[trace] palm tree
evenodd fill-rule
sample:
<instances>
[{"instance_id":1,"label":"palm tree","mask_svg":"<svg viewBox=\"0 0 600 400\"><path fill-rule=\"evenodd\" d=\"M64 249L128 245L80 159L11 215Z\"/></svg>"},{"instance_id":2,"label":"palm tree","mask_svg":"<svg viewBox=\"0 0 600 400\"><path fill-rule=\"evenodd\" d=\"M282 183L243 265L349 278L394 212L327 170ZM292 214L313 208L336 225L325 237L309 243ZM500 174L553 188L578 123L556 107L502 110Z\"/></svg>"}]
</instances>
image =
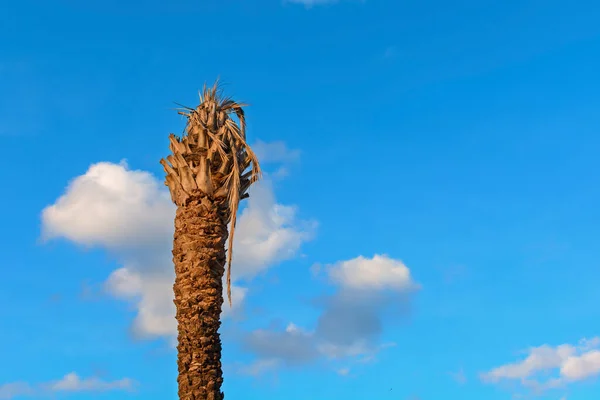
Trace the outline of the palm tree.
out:
<instances>
[{"instance_id":1,"label":"palm tree","mask_svg":"<svg viewBox=\"0 0 600 400\"><path fill-rule=\"evenodd\" d=\"M231 273L232 247L239 201L248 197L247 191L251 184L259 179L261 172L257 158L246 142L244 105L221 96L217 83L211 88L204 87L200 97L200 105L194 109L185 107L179 113L187 118L185 133L181 139L173 134L169 135L171 155L160 161L167 175L165 185L169 187L172 200L177 205L173 249L172 253L176 276L174 287L176 314L178 325L178 395L181 400L222 400L224 396L221 387L223 381L221 362L220 317L223 301L223 277L227 260L227 296L231 307ZM226 261L225 246L228 236L228 223L230 228L228 252Z\"/></svg>"}]
</instances>

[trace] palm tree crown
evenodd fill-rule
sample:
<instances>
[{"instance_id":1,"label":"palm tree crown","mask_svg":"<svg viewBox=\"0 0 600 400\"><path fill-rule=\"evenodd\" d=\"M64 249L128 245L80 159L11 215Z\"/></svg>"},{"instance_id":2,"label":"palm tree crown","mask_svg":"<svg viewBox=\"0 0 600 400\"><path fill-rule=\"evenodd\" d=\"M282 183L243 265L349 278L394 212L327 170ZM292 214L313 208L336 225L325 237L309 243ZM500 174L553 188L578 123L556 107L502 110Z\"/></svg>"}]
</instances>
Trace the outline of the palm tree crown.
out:
<instances>
[{"instance_id":1,"label":"palm tree crown","mask_svg":"<svg viewBox=\"0 0 600 400\"><path fill-rule=\"evenodd\" d=\"M233 242L239 201L248 197L247 191L252 183L256 182L261 177L261 170L256 156L246 141L245 118L242 104L221 96L217 80L211 89L205 86L200 94L200 104L194 109L186 107L178 113L187 117L185 133L181 138L173 134L169 135L171 155L161 161L167 175L165 184L169 187L173 201L178 207L187 204L188 200L199 193L210 197L220 206L230 227L227 267L227 296L231 307L231 269Z\"/></svg>"}]
</instances>

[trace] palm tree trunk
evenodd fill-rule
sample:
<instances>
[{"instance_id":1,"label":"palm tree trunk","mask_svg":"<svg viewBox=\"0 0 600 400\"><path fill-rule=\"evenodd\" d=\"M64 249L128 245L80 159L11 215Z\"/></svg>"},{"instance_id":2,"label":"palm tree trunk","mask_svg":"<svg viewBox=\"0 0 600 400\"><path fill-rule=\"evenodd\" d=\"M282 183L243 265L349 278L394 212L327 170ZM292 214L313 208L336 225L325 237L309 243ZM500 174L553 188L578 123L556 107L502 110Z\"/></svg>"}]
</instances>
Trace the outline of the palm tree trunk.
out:
<instances>
[{"instance_id":1,"label":"palm tree trunk","mask_svg":"<svg viewBox=\"0 0 600 400\"><path fill-rule=\"evenodd\" d=\"M160 161L167 175L165 183L169 188L172 200L177 206L173 251L176 276L174 287L176 314L178 325L178 391L180 400L222 400L224 396L222 392L221 342L219 333L221 308L223 303L223 279L226 260L228 264L227 284L229 301L231 305L230 276L235 222L240 200L248 197L246 192L251 184L259 179L261 172L257 157L246 142L245 118L242 104L220 96L217 83L210 89L205 87L200 96L200 105L194 109L187 107L179 113L187 117L186 134L180 138L173 134L169 135L171 155ZM225 253L229 221L231 228L228 260ZM232 119L232 114L237 117L238 122ZM251 172L244 171L251 166Z\"/></svg>"},{"instance_id":2,"label":"palm tree trunk","mask_svg":"<svg viewBox=\"0 0 600 400\"><path fill-rule=\"evenodd\" d=\"M176 213L173 255L176 277L174 286L176 313L178 324L178 392L180 400L221 400L225 397L220 388L223 382L221 360L221 342L219 333L221 308L223 301L223 278L226 260L225 245L228 236L227 223L223 211L216 201L205 195L194 195L185 204L179 206Z\"/></svg>"}]
</instances>

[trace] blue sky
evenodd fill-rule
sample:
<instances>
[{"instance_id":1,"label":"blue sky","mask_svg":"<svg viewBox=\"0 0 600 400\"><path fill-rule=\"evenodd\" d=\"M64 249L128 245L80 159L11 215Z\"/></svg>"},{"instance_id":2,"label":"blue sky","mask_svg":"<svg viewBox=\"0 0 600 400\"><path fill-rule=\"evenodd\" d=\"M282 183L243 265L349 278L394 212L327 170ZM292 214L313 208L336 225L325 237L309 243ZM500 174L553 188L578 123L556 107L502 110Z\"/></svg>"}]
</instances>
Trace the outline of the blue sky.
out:
<instances>
[{"instance_id":1,"label":"blue sky","mask_svg":"<svg viewBox=\"0 0 600 400\"><path fill-rule=\"evenodd\" d=\"M184 128L172 102L194 105L198 88L220 76L226 93L251 104L247 111L249 140L260 154L267 174L243 209L234 259L234 309L225 309L223 331L226 398L265 399L497 399L522 398L589 400L597 398L600 363L598 265L600 113L600 5L590 1L338 1L159 1L2 1L0 22L0 167L5 196L0 196L2 254L0 288L0 398L157 399L177 397L169 250L173 213L158 160L168 153L168 134Z\"/></svg>"}]
</instances>

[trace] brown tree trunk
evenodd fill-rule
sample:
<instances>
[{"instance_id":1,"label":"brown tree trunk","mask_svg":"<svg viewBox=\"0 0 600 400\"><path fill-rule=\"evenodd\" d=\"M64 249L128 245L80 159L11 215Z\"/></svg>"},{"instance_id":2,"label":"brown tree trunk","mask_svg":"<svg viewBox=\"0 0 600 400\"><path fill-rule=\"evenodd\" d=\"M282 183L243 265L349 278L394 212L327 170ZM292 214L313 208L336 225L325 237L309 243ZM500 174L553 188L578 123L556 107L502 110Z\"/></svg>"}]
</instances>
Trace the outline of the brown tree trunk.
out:
<instances>
[{"instance_id":1,"label":"brown tree trunk","mask_svg":"<svg viewBox=\"0 0 600 400\"><path fill-rule=\"evenodd\" d=\"M221 360L221 342L219 333L221 308L223 301L223 278L226 259L225 244L228 234L224 213L213 199L204 195L195 195L178 207L175 220L173 255L176 277L174 286L176 313L178 324L178 394L180 400L221 400L225 397L220 388L223 382Z\"/></svg>"}]
</instances>

